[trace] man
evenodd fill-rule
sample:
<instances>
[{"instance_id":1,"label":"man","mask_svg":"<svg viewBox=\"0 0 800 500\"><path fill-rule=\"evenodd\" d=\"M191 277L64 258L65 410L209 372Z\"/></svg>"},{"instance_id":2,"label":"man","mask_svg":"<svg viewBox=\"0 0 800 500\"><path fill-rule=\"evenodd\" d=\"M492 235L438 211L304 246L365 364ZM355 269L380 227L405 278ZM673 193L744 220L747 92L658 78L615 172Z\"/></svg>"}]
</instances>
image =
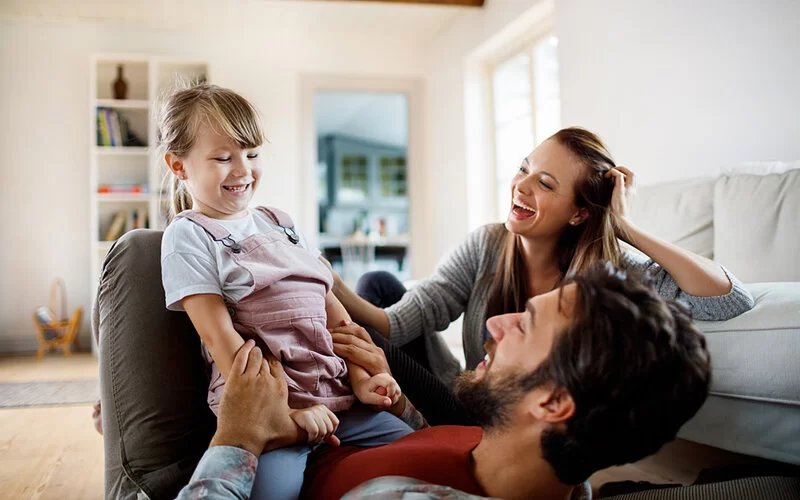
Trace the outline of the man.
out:
<instances>
[{"instance_id":1,"label":"man","mask_svg":"<svg viewBox=\"0 0 800 500\"><path fill-rule=\"evenodd\" d=\"M422 430L383 447L366 450L339 449L322 456L307 473L307 497L317 499L338 498L368 480L384 476L404 476L432 484L447 486L474 495L504 498L549 499L584 498L589 495L585 481L595 471L645 458L673 439L681 426L696 413L707 397L710 378L709 358L704 337L696 330L683 306L663 299L651 287L608 265L600 265L557 290L529 299L525 312L494 317L486 323L492 337L487 343L487 357L474 372L463 373L456 382L456 394L480 428L444 426ZM420 491L435 499L454 493L412 483L388 484L381 488L356 490L349 497L358 498L391 491Z\"/></svg>"},{"instance_id":2,"label":"man","mask_svg":"<svg viewBox=\"0 0 800 500\"><path fill-rule=\"evenodd\" d=\"M694 415L707 397L710 375L709 358L702 335L694 328L683 306L662 299L652 288L608 266L598 266L555 291L530 299L525 313L497 316L486 322L492 337L487 344L487 359L473 372L464 373L457 381L456 394L480 427L443 426L422 430L383 447L369 449L339 448L320 457L307 471L306 497L316 499L339 498L351 491L347 498L401 498L404 492L422 493L429 498L466 498L472 495L505 498L589 498L586 480L596 470L645 458L674 438L681 425ZM374 359L375 347L367 347L360 355L357 348L351 359ZM385 476L403 476L410 479L386 479L351 490L370 480ZM364 333L352 343L363 346L368 336ZM245 497L249 490L244 483L237 494ZM245 462L230 462L229 471ZM284 418L279 415L275 424L283 426Z\"/></svg>"}]
</instances>

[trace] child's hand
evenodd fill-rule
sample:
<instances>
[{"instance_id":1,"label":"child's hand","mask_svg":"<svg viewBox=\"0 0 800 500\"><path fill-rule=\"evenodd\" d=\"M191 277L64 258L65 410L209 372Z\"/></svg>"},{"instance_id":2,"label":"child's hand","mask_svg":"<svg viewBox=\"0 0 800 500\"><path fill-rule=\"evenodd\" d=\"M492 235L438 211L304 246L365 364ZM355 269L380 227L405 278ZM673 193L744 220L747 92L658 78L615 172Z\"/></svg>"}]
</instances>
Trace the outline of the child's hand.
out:
<instances>
[{"instance_id":1,"label":"child's hand","mask_svg":"<svg viewBox=\"0 0 800 500\"><path fill-rule=\"evenodd\" d=\"M290 411L290 416L295 423L308 434L308 443L313 444L317 444L323 441L334 447L339 446L340 440L334 434L339 425L339 421L335 414L324 405L319 404L308 408Z\"/></svg>"},{"instance_id":2,"label":"child's hand","mask_svg":"<svg viewBox=\"0 0 800 500\"><path fill-rule=\"evenodd\" d=\"M377 410L384 410L389 408L395 404L399 399L402 393L398 384L392 376L386 373L380 373L353 385L353 390L355 395L362 403L371 406Z\"/></svg>"}]
</instances>

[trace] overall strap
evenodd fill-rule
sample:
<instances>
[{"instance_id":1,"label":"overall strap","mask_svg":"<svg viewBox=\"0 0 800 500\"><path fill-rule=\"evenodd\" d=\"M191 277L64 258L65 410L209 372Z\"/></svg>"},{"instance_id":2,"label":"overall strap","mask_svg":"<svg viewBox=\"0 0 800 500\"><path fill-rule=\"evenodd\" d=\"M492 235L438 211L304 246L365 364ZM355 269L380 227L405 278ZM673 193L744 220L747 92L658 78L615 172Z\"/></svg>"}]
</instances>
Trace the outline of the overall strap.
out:
<instances>
[{"instance_id":1,"label":"overall strap","mask_svg":"<svg viewBox=\"0 0 800 500\"><path fill-rule=\"evenodd\" d=\"M270 207L259 206L255 209L265 214L278 225L281 227L288 238L293 244L298 244L300 239L294 229L294 223L290 216L286 213L276 208Z\"/></svg>"},{"instance_id":2,"label":"overall strap","mask_svg":"<svg viewBox=\"0 0 800 500\"><path fill-rule=\"evenodd\" d=\"M175 220L181 218L185 218L193 222L201 227L211 236L213 240L220 242L225 246L236 250L238 245L226 228L211 218L199 212L192 210L186 210L175 216Z\"/></svg>"}]
</instances>

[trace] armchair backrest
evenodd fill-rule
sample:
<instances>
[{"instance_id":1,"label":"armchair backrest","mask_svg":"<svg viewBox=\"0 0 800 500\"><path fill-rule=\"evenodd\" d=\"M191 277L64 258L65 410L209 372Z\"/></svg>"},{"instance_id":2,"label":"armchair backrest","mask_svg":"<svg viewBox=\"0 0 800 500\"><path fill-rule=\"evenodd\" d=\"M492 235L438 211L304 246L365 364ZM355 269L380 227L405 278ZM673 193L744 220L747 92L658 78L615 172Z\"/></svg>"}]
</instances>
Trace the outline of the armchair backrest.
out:
<instances>
[{"instance_id":1,"label":"armchair backrest","mask_svg":"<svg viewBox=\"0 0 800 500\"><path fill-rule=\"evenodd\" d=\"M139 489L152 499L172 499L188 481L213 434L216 422L206 402L208 378L201 353L199 337L186 314L167 311L161 277L160 254L162 231L142 230L127 232L115 244L106 257L99 285L93 321L99 341L100 378L105 454L105 498L135 498Z\"/></svg>"}]
</instances>

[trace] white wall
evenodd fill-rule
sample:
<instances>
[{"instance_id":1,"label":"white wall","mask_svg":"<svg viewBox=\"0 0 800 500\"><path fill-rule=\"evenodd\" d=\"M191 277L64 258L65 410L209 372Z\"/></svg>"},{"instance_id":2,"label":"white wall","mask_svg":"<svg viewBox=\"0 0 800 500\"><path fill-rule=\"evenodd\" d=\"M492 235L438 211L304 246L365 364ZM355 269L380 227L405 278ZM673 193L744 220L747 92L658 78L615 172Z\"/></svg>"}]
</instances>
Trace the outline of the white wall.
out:
<instances>
[{"instance_id":1,"label":"white wall","mask_svg":"<svg viewBox=\"0 0 800 500\"><path fill-rule=\"evenodd\" d=\"M800 159L800 24L800 3L795 0L675 0L669 1L645 0L558 0L554 2L555 31L558 36L563 126L582 125L603 136L618 162L635 170L644 184L717 174L720 170L749 160ZM429 51L427 126L428 201L431 221L425 271L462 240L471 227L491 221L493 207L488 187L493 181L488 113L475 100L485 99L486 86L479 81L486 64L502 50L502 45L526 35L519 22L541 25L537 12L549 7L546 0L488 0L482 12L464 13L434 41Z\"/></svg>"},{"instance_id":2,"label":"white wall","mask_svg":"<svg viewBox=\"0 0 800 500\"><path fill-rule=\"evenodd\" d=\"M465 82L468 63L471 54L489 42L503 29L541 2L537 0L487 0L483 9L463 13L441 33L428 49L428 73L426 83L426 181L428 206L426 247L422 256L415 261L415 273L425 276L433 272L437 262L463 240L468 230L468 214L476 200L468 197L468 185L476 174L467 170L468 150L473 145L466 142L465 101L467 97ZM494 189L480 180L476 184L486 189Z\"/></svg>"},{"instance_id":3,"label":"white wall","mask_svg":"<svg viewBox=\"0 0 800 500\"><path fill-rule=\"evenodd\" d=\"M420 78L425 74L421 48L409 30L382 35L333 24L330 30L296 30L266 17L261 29L244 29L228 19L219 30L184 27L149 27L126 23L33 20L22 18L0 20L0 180L0 229L5 237L0 252L0 351L34 349L35 341L30 314L36 306L48 303L49 284L56 275L66 279L71 308L82 306L88 318L90 304L89 167L89 100L90 56L95 53L128 53L163 54L208 60L213 83L234 88L253 101L263 114L271 144L265 148L267 166L257 202L279 206L296 215L314 202L300 173L300 73L324 73ZM84 321L82 345L88 346L89 320Z\"/></svg>"},{"instance_id":4,"label":"white wall","mask_svg":"<svg viewBox=\"0 0 800 500\"><path fill-rule=\"evenodd\" d=\"M604 136L617 162L636 170L643 182L649 183L716 174L719 170L745 161L800 159L800 2L794 0L669 0L608 0L601 2L582 0L559 0L555 6L561 76L563 125L583 125Z\"/></svg>"}]
</instances>

